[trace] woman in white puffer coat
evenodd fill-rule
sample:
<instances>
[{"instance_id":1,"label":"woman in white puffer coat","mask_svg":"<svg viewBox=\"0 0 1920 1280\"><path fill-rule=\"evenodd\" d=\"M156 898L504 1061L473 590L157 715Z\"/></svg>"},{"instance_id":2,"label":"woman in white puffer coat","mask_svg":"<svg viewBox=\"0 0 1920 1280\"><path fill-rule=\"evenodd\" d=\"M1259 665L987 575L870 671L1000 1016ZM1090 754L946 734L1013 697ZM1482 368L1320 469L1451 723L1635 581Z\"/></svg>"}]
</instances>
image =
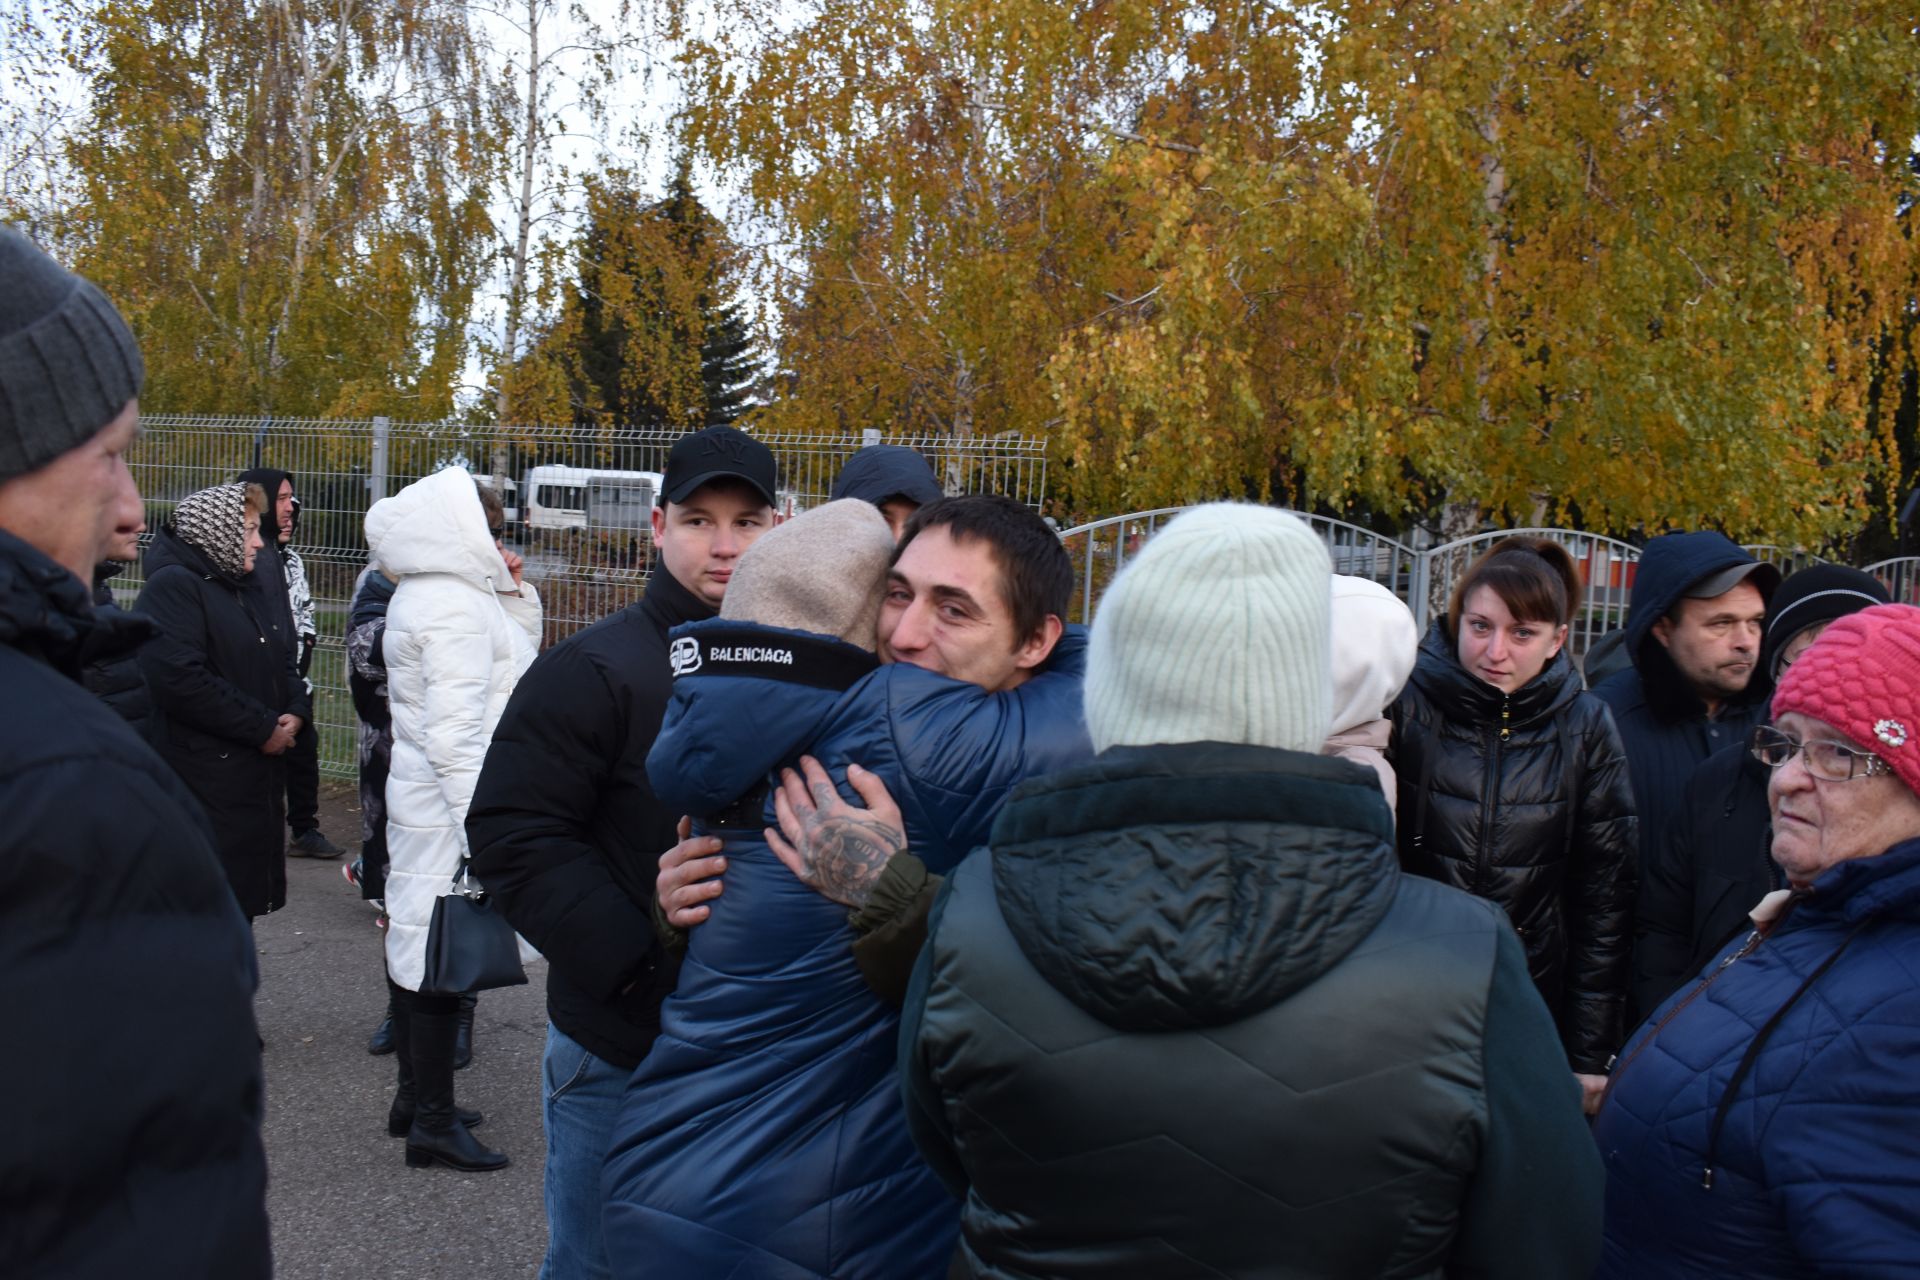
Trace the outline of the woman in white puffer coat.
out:
<instances>
[{"instance_id":1,"label":"woman in white puffer coat","mask_svg":"<svg viewBox=\"0 0 1920 1280\"><path fill-rule=\"evenodd\" d=\"M541 623L538 593L521 579L519 560L500 546L502 515L498 499L461 468L450 468L416 482L368 510L366 531L371 563L397 584L388 609L384 645L393 733L391 768L386 790L388 851L386 956L400 1084L389 1117L389 1132L406 1137L406 1163L419 1167L439 1163L467 1171L505 1168L508 1157L481 1146L468 1131L481 1117L454 1107L453 1068L459 996L420 993L428 931L436 899L447 892L467 850L464 822L491 736L518 679L536 656Z\"/></svg>"}]
</instances>

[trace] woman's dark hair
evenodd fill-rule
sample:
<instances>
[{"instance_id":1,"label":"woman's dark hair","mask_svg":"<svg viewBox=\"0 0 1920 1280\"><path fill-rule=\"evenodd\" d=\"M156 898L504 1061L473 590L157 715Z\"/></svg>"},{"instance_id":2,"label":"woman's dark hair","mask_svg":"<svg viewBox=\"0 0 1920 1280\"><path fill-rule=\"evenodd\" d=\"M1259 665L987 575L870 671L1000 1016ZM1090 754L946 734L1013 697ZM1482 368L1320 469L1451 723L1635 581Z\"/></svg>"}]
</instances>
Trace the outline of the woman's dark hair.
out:
<instances>
[{"instance_id":1,"label":"woman's dark hair","mask_svg":"<svg viewBox=\"0 0 1920 1280\"><path fill-rule=\"evenodd\" d=\"M475 485L482 508L489 527L489 531L504 524L505 516L503 502L499 495L491 486L476 479Z\"/></svg>"},{"instance_id":2,"label":"woman's dark hair","mask_svg":"<svg viewBox=\"0 0 1920 1280\"><path fill-rule=\"evenodd\" d=\"M1447 615L1448 633L1456 639L1466 598L1482 586L1492 589L1516 620L1530 622L1546 622L1557 626L1569 624L1581 600L1582 585L1578 569L1568 549L1548 538L1514 537L1496 543L1469 567L1452 592Z\"/></svg>"}]
</instances>

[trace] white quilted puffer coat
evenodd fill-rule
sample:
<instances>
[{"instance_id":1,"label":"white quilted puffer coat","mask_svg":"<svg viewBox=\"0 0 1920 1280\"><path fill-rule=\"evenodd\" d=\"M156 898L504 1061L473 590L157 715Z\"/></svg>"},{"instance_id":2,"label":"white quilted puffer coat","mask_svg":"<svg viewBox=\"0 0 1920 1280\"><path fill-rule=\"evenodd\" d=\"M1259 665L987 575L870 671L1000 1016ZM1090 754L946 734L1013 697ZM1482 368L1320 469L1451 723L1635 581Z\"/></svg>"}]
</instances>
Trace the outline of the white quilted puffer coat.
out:
<instances>
[{"instance_id":1,"label":"white quilted puffer coat","mask_svg":"<svg viewBox=\"0 0 1920 1280\"><path fill-rule=\"evenodd\" d=\"M389 867L386 889L388 971L397 984L416 991L423 975L426 940L435 900L447 891L467 849L464 822L491 736L518 679L536 656L541 622L539 599L531 582L515 594L512 579L493 540L470 474L451 467L421 480L371 507L365 521L371 563L396 582L384 642L394 739L387 791Z\"/></svg>"}]
</instances>

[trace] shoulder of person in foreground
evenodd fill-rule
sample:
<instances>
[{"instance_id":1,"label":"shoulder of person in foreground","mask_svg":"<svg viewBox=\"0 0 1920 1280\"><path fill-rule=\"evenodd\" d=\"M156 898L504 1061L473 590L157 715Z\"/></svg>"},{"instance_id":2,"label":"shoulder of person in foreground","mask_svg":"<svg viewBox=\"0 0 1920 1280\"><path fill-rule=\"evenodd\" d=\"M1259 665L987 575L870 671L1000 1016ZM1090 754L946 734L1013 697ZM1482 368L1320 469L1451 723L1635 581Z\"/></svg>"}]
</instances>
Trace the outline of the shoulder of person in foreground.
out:
<instances>
[{"instance_id":1,"label":"shoulder of person in foreground","mask_svg":"<svg viewBox=\"0 0 1920 1280\"><path fill-rule=\"evenodd\" d=\"M1598 1151L1581 1110L1579 1087L1571 1073L1554 1022L1532 983L1518 937L1500 921L1488 994L1482 1053L1487 1114L1478 1164L1472 1176L1448 1275L1533 1280L1540 1276L1590 1276L1600 1254L1604 1175ZM1554 1188L1551 1196L1538 1194L1542 1185Z\"/></svg>"},{"instance_id":2,"label":"shoulder of person in foreground","mask_svg":"<svg viewBox=\"0 0 1920 1280\"><path fill-rule=\"evenodd\" d=\"M9 817L0 839L0 958L9 978L9 1034L34 1049L0 1059L0 1087L9 1097L34 1099L44 1122L19 1112L0 1146L0 1184L63 1203L74 1217L30 1215L0 1229L9 1263L35 1274L35 1257L95 1258L147 1241L153 1247L174 1239L173 1228L116 1214L95 1239L57 1241L46 1235L85 1219L101 1228L91 1197L136 1187L163 1168L170 1185L194 1197L201 1235L231 1233L228 1258L238 1257L257 1232L261 1260L265 1251L264 1159L259 1136L260 1059L252 1010L256 971L251 939L215 855L204 813L172 772L112 714L74 685L72 698L31 702L44 715L25 736L0 729L0 797ZM75 1019L76 996L112 1015ZM142 1045L138 1055L113 1050L113 1046ZM90 1140L75 1142L76 1122Z\"/></svg>"}]
</instances>

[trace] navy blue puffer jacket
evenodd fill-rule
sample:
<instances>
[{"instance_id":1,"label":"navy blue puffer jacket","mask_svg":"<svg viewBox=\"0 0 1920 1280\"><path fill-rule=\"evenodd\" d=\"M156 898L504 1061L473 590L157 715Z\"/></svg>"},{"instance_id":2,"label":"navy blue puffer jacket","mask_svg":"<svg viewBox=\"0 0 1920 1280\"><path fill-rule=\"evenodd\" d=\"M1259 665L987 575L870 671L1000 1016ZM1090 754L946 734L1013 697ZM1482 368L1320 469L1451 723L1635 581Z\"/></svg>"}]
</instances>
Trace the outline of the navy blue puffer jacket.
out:
<instances>
[{"instance_id":1,"label":"navy blue puffer jacket","mask_svg":"<svg viewBox=\"0 0 1920 1280\"><path fill-rule=\"evenodd\" d=\"M1624 1050L1594 1130L1608 1171L1603 1277L1638 1280L1733 1276L1761 1280L1825 1276L1908 1278L1920 1275L1920 1131L1914 1120L1913 1064L1920 1059L1920 840L1909 840L1876 857L1844 862L1822 874L1761 941L1729 942L1699 976L1667 1000Z\"/></svg>"},{"instance_id":2,"label":"navy blue puffer jacket","mask_svg":"<svg viewBox=\"0 0 1920 1280\"><path fill-rule=\"evenodd\" d=\"M955 1245L960 1209L910 1143L894 1072L898 1011L872 995L854 962L846 910L803 885L770 853L759 831L774 821L771 803L749 804L750 812L726 821L727 890L691 938L676 991L662 1009L662 1034L627 1086L604 1170L606 1247L617 1275L904 1280L942 1275ZM711 660L679 679L648 767L661 802L701 818L717 814L760 789L771 772L810 751L837 777L854 761L878 774L902 808L909 845L935 873L944 873L987 836L993 819L1020 780L1090 758L1082 708L1085 635L1076 628L1063 638L1047 669L1015 691L997 694L901 663L877 669L844 693L773 676L723 674ZM744 624L720 619L676 628L675 640L700 639ZM747 626L771 647L798 633Z\"/></svg>"}]
</instances>

